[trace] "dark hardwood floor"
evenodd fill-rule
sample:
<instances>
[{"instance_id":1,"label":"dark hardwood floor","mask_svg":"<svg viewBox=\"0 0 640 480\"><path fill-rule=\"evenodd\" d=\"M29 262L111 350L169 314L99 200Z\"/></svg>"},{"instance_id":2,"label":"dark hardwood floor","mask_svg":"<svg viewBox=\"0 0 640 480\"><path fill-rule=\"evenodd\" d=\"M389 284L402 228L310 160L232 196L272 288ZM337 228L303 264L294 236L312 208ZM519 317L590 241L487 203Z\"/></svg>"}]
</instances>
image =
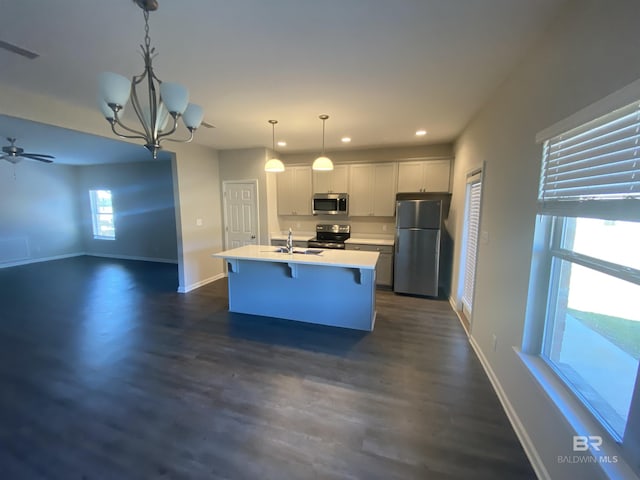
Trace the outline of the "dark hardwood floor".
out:
<instances>
[{"instance_id":1,"label":"dark hardwood floor","mask_svg":"<svg viewBox=\"0 0 640 480\"><path fill-rule=\"evenodd\" d=\"M239 479L502 479L536 478L488 380L448 302L378 292L376 331L367 333L259 317L228 314L225 279L186 294L177 294L177 269L174 265L80 257L0 270L0 477L4 479L143 479L152 478ZM287 302L287 292L274 301Z\"/></svg>"}]
</instances>

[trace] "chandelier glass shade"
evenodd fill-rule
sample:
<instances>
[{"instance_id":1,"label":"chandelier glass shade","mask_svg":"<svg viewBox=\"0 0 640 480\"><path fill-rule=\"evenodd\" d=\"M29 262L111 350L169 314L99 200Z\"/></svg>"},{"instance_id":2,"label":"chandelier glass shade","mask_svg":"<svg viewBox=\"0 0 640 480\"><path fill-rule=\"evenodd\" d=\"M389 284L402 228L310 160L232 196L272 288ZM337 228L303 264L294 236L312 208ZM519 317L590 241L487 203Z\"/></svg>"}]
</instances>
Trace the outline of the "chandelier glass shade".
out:
<instances>
[{"instance_id":1,"label":"chandelier glass shade","mask_svg":"<svg viewBox=\"0 0 640 480\"><path fill-rule=\"evenodd\" d=\"M268 121L272 126L272 142L273 158L269 159L265 164L264 168L265 172L273 172L277 173L285 171L285 167L282 161L278 159L276 154L275 147L275 124L278 124L277 120L270 120Z\"/></svg>"},{"instance_id":2,"label":"chandelier glass shade","mask_svg":"<svg viewBox=\"0 0 640 480\"><path fill-rule=\"evenodd\" d=\"M324 139L325 141L325 121L330 117L327 115L320 115L319 117L323 123L322 146L322 151L321 156L315 159L312 165L312 170L319 171L331 171L334 167L332 162L325 154Z\"/></svg>"},{"instance_id":3,"label":"chandelier glass shade","mask_svg":"<svg viewBox=\"0 0 640 480\"><path fill-rule=\"evenodd\" d=\"M189 102L189 93L186 87L176 83L162 82L156 75L153 69L152 60L155 56L155 47L151 47L148 21L149 11L157 9L157 2L143 1L135 1L143 9L145 22L145 43L141 47L145 65L144 70L140 75L133 76L131 80L114 72L105 72L99 75L99 106L102 113L111 126L113 133L121 138L140 139L145 142L145 146L157 159L157 153L161 148L160 141L190 142L193 138L194 133L203 121L203 108ZM130 102L139 123L135 128L125 124L122 118L125 106ZM182 139L171 137L176 131L180 117L189 132L189 136Z\"/></svg>"}]
</instances>

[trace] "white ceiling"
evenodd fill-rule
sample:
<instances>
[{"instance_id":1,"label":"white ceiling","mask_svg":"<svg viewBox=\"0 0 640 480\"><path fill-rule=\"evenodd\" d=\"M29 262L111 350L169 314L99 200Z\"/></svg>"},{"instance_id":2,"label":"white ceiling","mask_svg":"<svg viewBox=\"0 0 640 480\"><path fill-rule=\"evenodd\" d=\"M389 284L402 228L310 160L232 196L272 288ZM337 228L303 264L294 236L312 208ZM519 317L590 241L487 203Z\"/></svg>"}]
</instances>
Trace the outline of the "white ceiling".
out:
<instances>
[{"instance_id":1,"label":"white ceiling","mask_svg":"<svg viewBox=\"0 0 640 480\"><path fill-rule=\"evenodd\" d=\"M271 146L271 131L267 119L277 119L276 137L289 143L281 152L317 150L321 146L322 124L317 115L327 113L326 140L327 150L346 148L339 140L345 134L354 139L348 148L434 143L454 140L562 8L566 0L184 0L159 0L160 8L150 16L151 41L159 53L153 64L161 80L182 82L190 89L192 101L205 107L205 119L217 129L198 129L196 142L220 149ZM102 71L114 71L129 77L143 70L139 48L144 36L142 11L130 0L58 0L52 3L35 0L0 0L3 22L0 39L41 54L33 61L0 49L0 83L58 97L75 105L95 106L98 75ZM8 137L6 122L0 121L0 135ZM429 132L426 137L415 137L415 130L422 128ZM28 143L26 136L17 142Z\"/></svg>"}]
</instances>

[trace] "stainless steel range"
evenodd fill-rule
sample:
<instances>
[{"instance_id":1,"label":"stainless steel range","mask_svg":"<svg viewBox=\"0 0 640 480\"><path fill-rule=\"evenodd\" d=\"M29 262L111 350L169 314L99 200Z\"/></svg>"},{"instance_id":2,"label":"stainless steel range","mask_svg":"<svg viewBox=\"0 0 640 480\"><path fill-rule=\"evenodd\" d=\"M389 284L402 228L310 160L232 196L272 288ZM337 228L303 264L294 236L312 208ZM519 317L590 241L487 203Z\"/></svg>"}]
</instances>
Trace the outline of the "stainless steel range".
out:
<instances>
[{"instance_id":1,"label":"stainless steel range","mask_svg":"<svg viewBox=\"0 0 640 480\"><path fill-rule=\"evenodd\" d=\"M308 242L308 246L311 248L338 249L345 249L345 241L350 238L350 225L326 224L317 224L316 229L316 238Z\"/></svg>"}]
</instances>

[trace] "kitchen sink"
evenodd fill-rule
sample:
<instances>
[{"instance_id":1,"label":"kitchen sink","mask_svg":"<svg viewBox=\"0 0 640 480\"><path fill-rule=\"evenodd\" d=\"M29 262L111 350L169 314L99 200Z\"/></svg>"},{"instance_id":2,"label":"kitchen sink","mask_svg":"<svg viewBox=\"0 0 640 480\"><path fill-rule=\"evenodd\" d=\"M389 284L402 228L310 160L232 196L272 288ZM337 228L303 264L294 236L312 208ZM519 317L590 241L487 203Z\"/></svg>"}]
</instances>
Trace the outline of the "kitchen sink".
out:
<instances>
[{"instance_id":1,"label":"kitchen sink","mask_svg":"<svg viewBox=\"0 0 640 480\"><path fill-rule=\"evenodd\" d=\"M318 249L298 249L294 248L293 251L294 255L295 254L320 255L323 251L324 250ZM288 254L288 251L286 247L279 247L274 250L275 253L284 253Z\"/></svg>"}]
</instances>

